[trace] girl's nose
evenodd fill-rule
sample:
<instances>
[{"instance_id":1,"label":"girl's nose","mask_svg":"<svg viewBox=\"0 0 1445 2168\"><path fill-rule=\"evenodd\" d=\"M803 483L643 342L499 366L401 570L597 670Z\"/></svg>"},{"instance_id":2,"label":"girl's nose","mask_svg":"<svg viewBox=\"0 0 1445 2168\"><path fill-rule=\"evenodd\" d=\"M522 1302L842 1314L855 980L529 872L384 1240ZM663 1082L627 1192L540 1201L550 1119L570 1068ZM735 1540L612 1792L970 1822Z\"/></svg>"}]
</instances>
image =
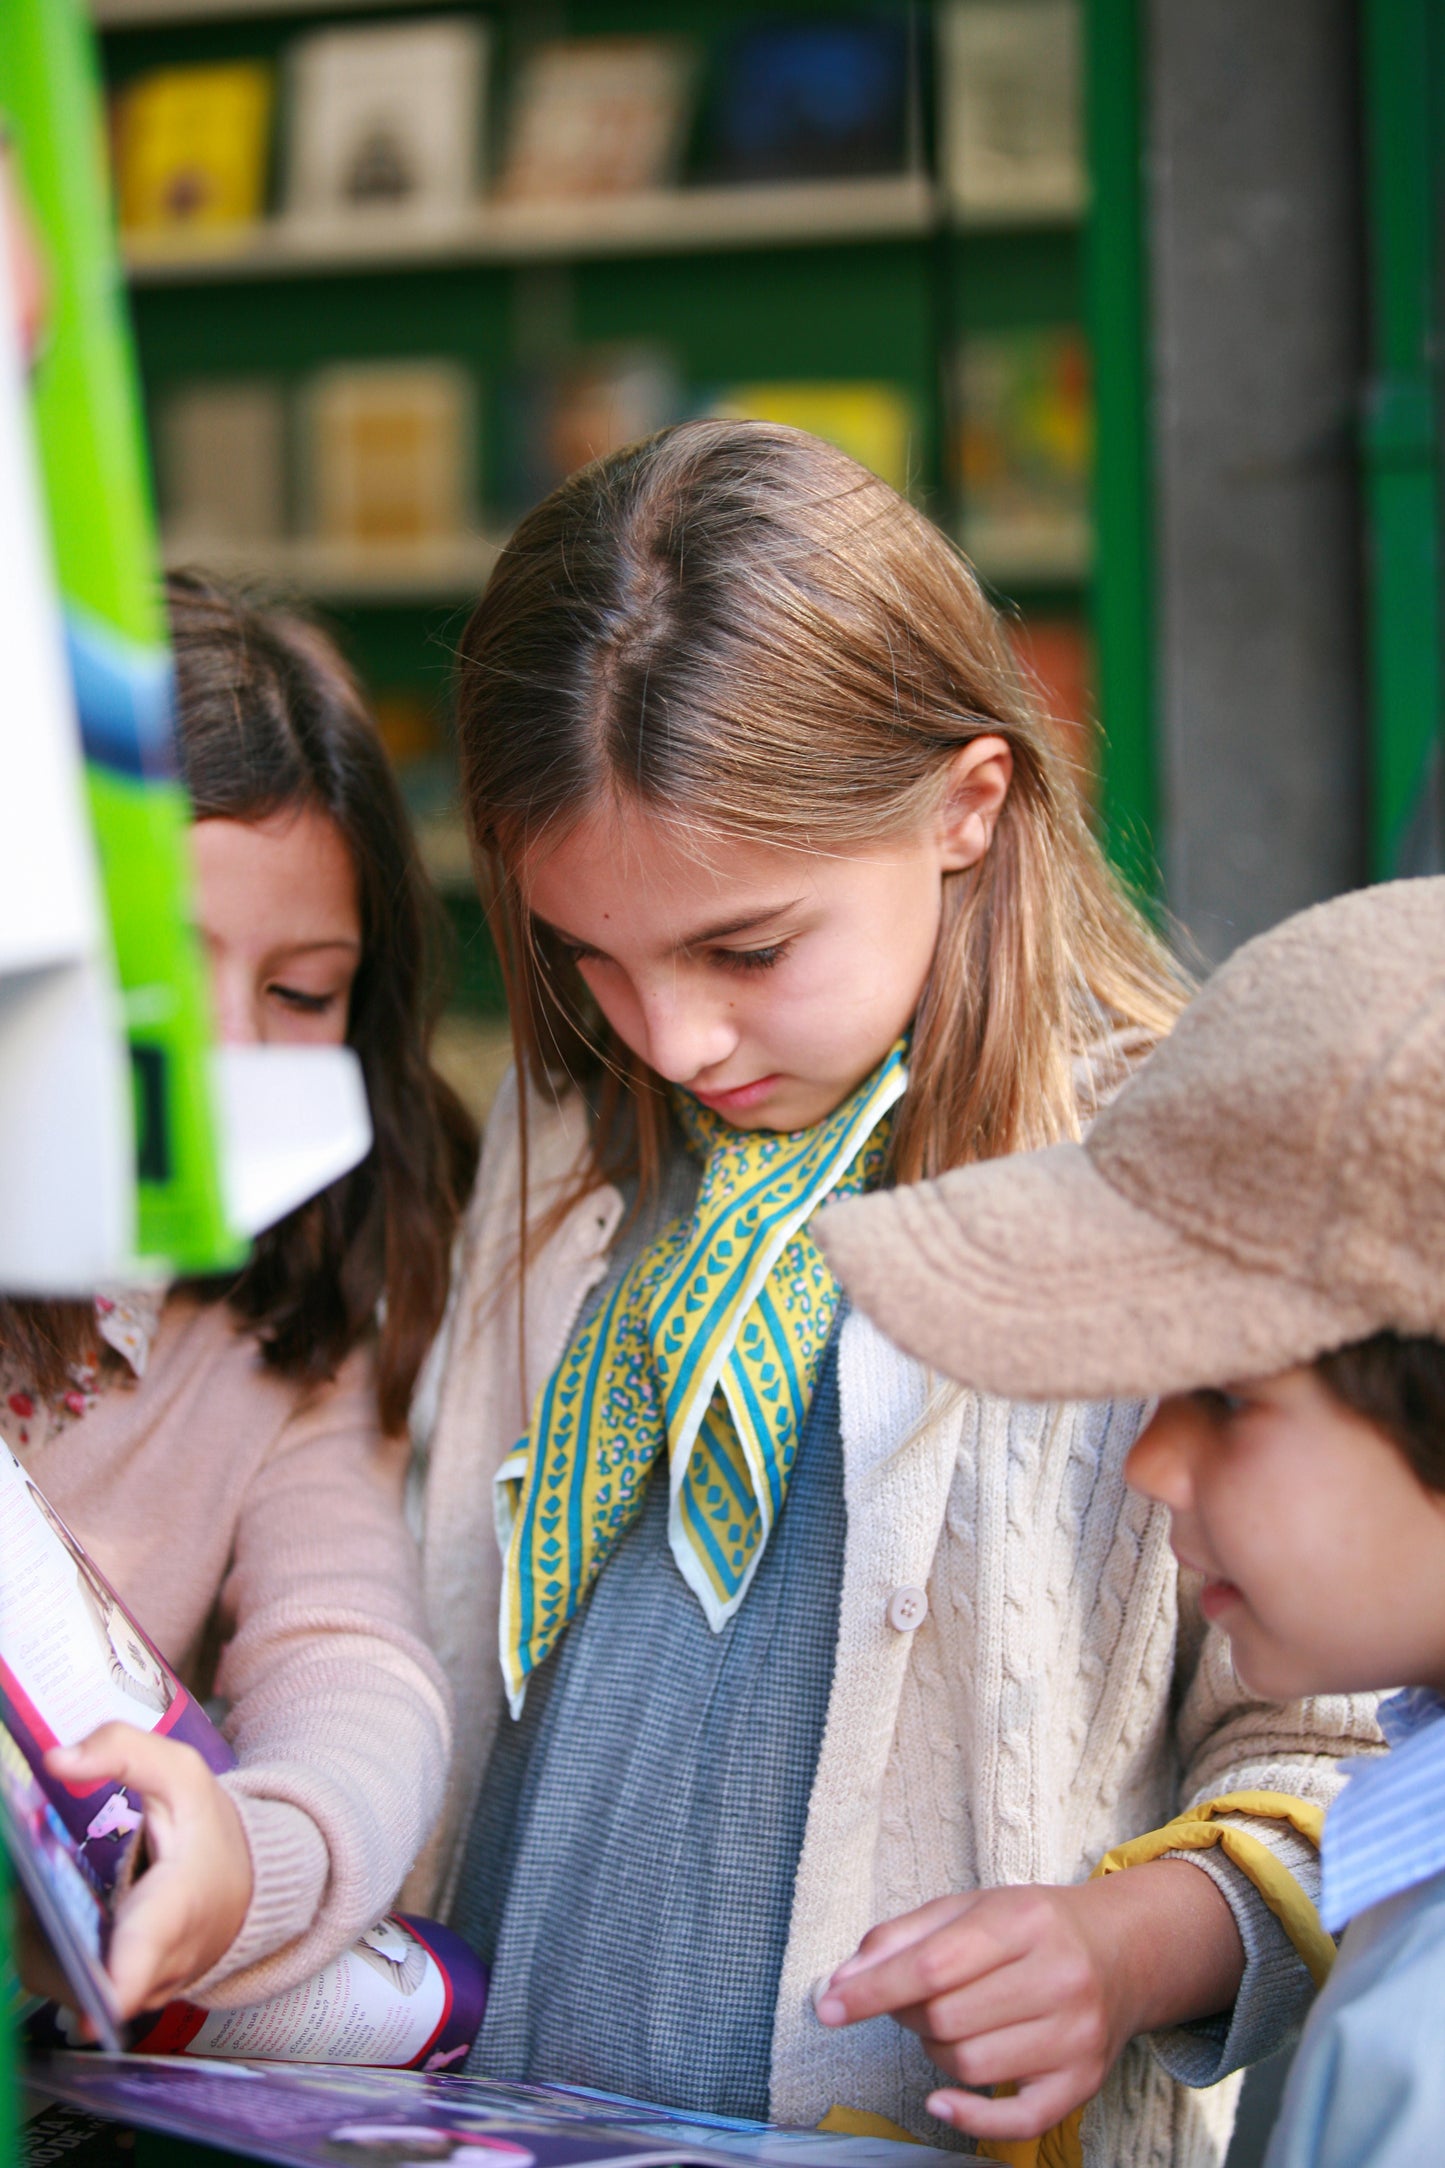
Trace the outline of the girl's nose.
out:
<instances>
[{"instance_id":1,"label":"girl's nose","mask_svg":"<svg viewBox=\"0 0 1445 2168\"><path fill-rule=\"evenodd\" d=\"M1181 1510L1189 1506L1192 1494L1192 1455L1190 1402L1183 1396L1162 1400L1154 1416L1129 1453L1125 1466L1126 1479L1132 1488L1162 1504Z\"/></svg>"},{"instance_id":2,"label":"girl's nose","mask_svg":"<svg viewBox=\"0 0 1445 2168\"><path fill-rule=\"evenodd\" d=\"M261 1043L265 1035L251 972L231 966L227 960L212 955L210 975L214 1024L217 1038L223 1045L252 1045Z\"/></svg>"},{"instance_id":3,"label":"girl's nose","mask_svg":"<svg viewBox=\"0 0 1445 2168\"><path fill-rule=\"evenodd\" d=\"M666 1080L686 1087L728 1059L737 1044L738 1033L724 1006L717 999L673 985L640 995L646 1041L645 1056L651 1067Z\"/></svg>"}]
</instances>

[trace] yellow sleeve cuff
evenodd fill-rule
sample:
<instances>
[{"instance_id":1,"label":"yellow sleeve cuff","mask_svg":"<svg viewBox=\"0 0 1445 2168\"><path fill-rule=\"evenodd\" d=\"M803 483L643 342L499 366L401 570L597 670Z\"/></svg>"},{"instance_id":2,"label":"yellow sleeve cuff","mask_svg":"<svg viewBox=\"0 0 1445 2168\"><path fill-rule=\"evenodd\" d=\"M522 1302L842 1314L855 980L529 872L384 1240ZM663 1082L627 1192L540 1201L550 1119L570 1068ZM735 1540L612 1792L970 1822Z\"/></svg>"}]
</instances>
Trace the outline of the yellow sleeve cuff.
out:
<instances>
[{"instance_id":1,"label":"yellow sleeve cuff","mask_svg":"<svg viewBox=\"0 0 1445 2168\"><path fill-rule=\"evenodd\" d=\"M1195 1805L1161 1828L1131 1840L1109 1852L1094 1871L1099 1876L1158 1859L1169 1852L1208 1849L1216 1845L1244 1873L1283 1928L1319 1989L1330 1973L1336 1950L1310 1897L1270 1849L1256 1837L1216 1818L1233 1814L1285 1821L1318 1849L1323 1833L1324 1809L1296 1797L1272 1792L1239 1792Z\"/></svg>"}]
</instances>

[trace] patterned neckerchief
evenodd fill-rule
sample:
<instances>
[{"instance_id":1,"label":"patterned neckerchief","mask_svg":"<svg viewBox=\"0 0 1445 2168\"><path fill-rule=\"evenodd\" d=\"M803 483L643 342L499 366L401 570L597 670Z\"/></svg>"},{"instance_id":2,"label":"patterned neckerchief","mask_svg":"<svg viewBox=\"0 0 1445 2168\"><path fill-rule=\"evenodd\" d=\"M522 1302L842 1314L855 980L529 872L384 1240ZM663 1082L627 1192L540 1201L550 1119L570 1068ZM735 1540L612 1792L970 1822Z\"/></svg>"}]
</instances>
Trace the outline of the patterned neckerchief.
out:
<instances>
[{"instance_id":1,"label":"patterned neckerchief","mask_svg":"<svg viewBox=\"0 0 1445 2168\"><path fill-rule=\"evenodd\" d=\"M546 1658L640 1507L648 1473L666 1450L671 1494L669 1533L674 1559L716 1631L741 1604L781 1505L839 1297L838 1286L806 1228L824 1198L876 1187L886 1162L894 1106L908 1083L902 1042L824 1123L796 1133L739 1130L684 1094L677 1094L679 1118L704 1170L696 1205L643 1252L595 1317L580 1332L539 1395L532 1427L496 1476L499 1535L504 1554L500 1657L513 1714L520 1710L528 1674Z\"/></svg>"}]
</instances>

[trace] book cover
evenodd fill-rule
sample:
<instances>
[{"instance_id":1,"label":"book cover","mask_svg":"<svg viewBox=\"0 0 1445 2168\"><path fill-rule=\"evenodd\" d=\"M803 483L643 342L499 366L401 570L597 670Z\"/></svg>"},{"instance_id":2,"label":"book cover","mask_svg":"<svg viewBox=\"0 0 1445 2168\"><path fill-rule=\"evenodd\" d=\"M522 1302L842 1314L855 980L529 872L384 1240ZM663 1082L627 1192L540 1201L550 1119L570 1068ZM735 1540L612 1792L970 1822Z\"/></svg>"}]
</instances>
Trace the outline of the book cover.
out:
<instances>
[{"instance_id":1,"label":"book cover","mask_svg":"<svg viewBox=\"0 0 1445 2168\"><path fill-rule=\"evenodd\" d=\"M1092 797L1097 781L1097 734L1092 647L1087 627L1082 617L1061 615L1028 616L1005 621L1011 645L1036 701L1054 727L1057 738L1085 795Z\"/></svg>"},{"instance_id":2,"label":"book cover","mask_svg":"<svg viewBox=\"0 0 1445 2168\"><path fill-rule=\"evenodd\" d=\"M437 361L339 365L316 374L303 393L300 410L310 531L320 538L359 547L417 544L460 535L472 525L475 457L475 386L468 372L456 363Z\"/></svg>"},{"instance_id":3,"label":"book cover","mask_svg":"<svg viewBox=\"0 0 1445 2168\"><path fill-rule=\"evenodd\" d=\"M749 25L732 34L721 52L706 128L708 172L717 181L737 183L853 177L898 172L909 162L912 76L909 27L904 21L861 12L833 17L784 18Z\"/></svg>"},{"instance_id":4,"label":"book cover","mask_svg":"<svg viewBox=\"0 0 1445 2168\"><path fill-rule=\"evenodd\" d=\"M104 948L65 959L61 975L39 970L9 984L0 1053L9 1062L1 1247L9 1287L80 1292L139 1254L180 1273L234 1270L245 1252L225 1213L221 1143L211 1089L210 1006L200 945L194 934L185 842L191 815L178 774L171 711L171 679L135 370L120 276L92 32L79 0L5 0L0 7L0 117L41 272L32 283L34 349L22 384L19 342L0 333L1 509L13 606L31 605L29 646L49 648L32 732L20 733L32 788L40 759L79 747L104 909ZM13 759L5 799L14 830L59 869L73 860L76 829L55 798L16 797ZM56 635L63 639L69 684L63 707L53 704ZM17 668L27 646L7 637L11 706L25 697ZM25 880L26 852L8 851ZM35 908L48 889L28 883Z\"/></svg>"},{"instance_id":5,"label":"book cover","mask_svg":"<svg viewBox=\"0 0 1445 2168\"><path fill-rule=\"evenodd\" d=\"M128 235L243 232L261 217L265 203L273 97L273 71L263 63L243 61L215 65L169 68L139 78L119 92L115 108L115 145L120 224Z\"/></svg>"},{"instance_id":6,"label":"book cover","mask_svg":"<svg viewBox=\"0 0 1445 2168\"><path fill-rule=\"evenodd\" d=\"M1028 328L972 334L963 343L958 374L960 421L956 476L962 500L961 543L978 568L991 578L1075 579L1086 573L1091 553L1090 486L1092 423L1088 354L1082 334L1073 327Z\"/></svg>"},{"instance_id":7,"label":"book cover","mask_svg":"<svg viewBox=\"0 0 1445 2168\"><path fill-rule=\"evenodd\" d=\"M480 188L490 37L487 25L479 19L451 16L320 30L294 41L287 58L289 112L285 207L288 216L320 220L388 214L422 219L453 215L472 203Z\"/></svg>"},{"instance_id":8,"label":"book cover","mask_svg":"<svg viewBox=\"0 0 1445 2168\"><path fill-rule=\"evenodd\" d=\"M563 364L514 378L504 393L506 424L499 452L499 499L517 513L539 500L579 467L637 442L682 417L687 400L673 363L666 351L643 343L583 348Z\"/></svg>"},{"instance_id":9,"label":"book cover","mask_svg":"<svg viewBox=\"0 0 1445 2168\"><path fill-rule=\"evenodd\" d=\"M590 37L546 41L524 55L513 86L505 157L497 192L508 201L531 201L626 194L669 185L676 180L690 117L694 54L684 40L647 37Z\"/></svg>"},{"instance_id":10,"label":"book cover","mask_svg":"<svg viewBox=\"0 0 1445 2168\"><path fill-rule=\"evenodd\" d=\"M1086 187L1083 139L1082 33L1079 0L948 0L938 16L940 165L949 200L964 222L991 223L1077 218L1083 209Z\"/></svg>"},{"instance_id":11,"label":"book cover","mask_svg":"<svg viewBox=\"0 0 1445 2168\"><path fill-rule=\"evenodd\" d=\"M901 493L908 493L916 419L910 397L901 387L884 382L859 381L748 383L724 388L709 403L709 411L720 416L768 420L800 429L829 441Z\"/></svg>"},{"instance_id":12,"label":"book cover","mask_svg":"<svg viewBox=\"0 0 1445 2168\"><path fill-rule=\"evenodd\" d=\"M270 542L286 530L286 410L281 384L269 379L191 381L172 386L157 400L157 440L160 494L168 555L204 557L208 544Z\"/></svg>"}]
</instances>

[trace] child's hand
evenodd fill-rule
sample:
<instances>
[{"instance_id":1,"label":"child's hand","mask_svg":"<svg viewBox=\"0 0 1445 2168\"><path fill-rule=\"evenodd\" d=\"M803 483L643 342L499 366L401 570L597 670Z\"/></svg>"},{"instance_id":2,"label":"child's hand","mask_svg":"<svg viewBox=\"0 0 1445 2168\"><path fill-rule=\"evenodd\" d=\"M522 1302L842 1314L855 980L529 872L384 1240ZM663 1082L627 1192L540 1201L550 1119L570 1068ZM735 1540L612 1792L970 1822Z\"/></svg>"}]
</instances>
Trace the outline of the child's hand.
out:
<instances>
[{"instance_id":1,"label":"child's hand","mask_svg":"<svg viewBox=\"0 0 1445 2168\"><path fill-rule=\"evenodd\" d=\"M73 1747L51 1749L44 1759L48 1771L67 1782L91 1786L110 1780L122 1783L143 1798L148 1864L117 1906L107 1966L123 2018L164 2004L218 1962L235 1940L251 1903L253 1879L249 1847L234 1803L194 1748L112 1721Z\"/></svg>"},{"instance_id":2,"label":"child's hand","mask_svg":"<svg viewBox=\"0 0 1445 2168\"><path fill-rule=\"evenodd\" d=\"M1015 1887L944 1898L873 1930L819 1992L815 2003L822 2023L841 2026L888 2013L917 2034L934 2064L964 2087L1018 2086L1015 2098L945 2088L928 2097L928 2113L979 2138L1017 2140L1039 2135L1097 2093L1118 2054L1134 2033L1208 2014L1231 2003L1242 1971L1243 1951L1228 1903L1208 1877L1185 1862L1161 1861L1077 1887Z\"/></svg>"}]
</instances>

